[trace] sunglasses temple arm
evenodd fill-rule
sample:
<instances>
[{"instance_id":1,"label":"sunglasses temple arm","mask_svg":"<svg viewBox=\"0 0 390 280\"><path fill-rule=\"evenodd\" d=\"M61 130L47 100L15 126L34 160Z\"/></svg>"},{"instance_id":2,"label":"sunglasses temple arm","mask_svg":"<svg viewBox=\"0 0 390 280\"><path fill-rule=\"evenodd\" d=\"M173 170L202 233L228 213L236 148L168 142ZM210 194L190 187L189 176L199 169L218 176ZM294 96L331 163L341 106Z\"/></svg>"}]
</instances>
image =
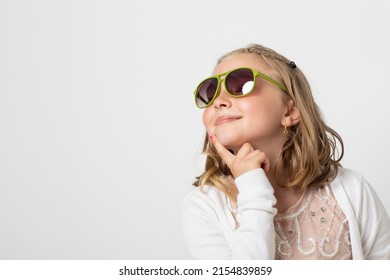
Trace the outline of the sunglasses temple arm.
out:
<instances>
[{"instance_id":1,"label":"sunglasses temple arm","mask_svg":"<svg viewBox=\"0 0 390 280\"><path fill-rule=\"evenodd\" d=\"M277 86L281 89L286 93L289 93L286 87L278 82L267 76L262 74L263 73L257 73L257 75L266 80L272 83Z\"/></svg>"}]
</instances>

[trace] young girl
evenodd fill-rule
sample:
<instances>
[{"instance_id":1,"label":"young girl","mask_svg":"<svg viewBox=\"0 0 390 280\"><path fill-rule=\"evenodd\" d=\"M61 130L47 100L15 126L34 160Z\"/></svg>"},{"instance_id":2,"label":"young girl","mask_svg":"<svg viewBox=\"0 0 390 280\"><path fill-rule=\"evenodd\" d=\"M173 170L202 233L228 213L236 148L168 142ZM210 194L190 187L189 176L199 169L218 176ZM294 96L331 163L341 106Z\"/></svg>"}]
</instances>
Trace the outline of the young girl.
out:
<instances>
[{"instance_id":1,"label":"young girl","mask_svg":"<svg viewBox=\"0 0 390 280\"><path fill-rule=\"evenodd\" d=\"M360 174L342 167L339 163L343 155L343 143L341 137L326 125L314 100L307 80L295 63L272 50L259 45L251 45L245 48L235 50L225 55L219 60L212 76L202 81L195 91L196 106L204 110L203 121L207 131L203 151L207 155L204 173L199 176L194 184L196 188L184 198L183 221L184 233L190 257L196 259L390 259L390 220L381 202L375 192ZM340 153L337 153L336 140L340 145Z\"/></svg>"}]
</instances>

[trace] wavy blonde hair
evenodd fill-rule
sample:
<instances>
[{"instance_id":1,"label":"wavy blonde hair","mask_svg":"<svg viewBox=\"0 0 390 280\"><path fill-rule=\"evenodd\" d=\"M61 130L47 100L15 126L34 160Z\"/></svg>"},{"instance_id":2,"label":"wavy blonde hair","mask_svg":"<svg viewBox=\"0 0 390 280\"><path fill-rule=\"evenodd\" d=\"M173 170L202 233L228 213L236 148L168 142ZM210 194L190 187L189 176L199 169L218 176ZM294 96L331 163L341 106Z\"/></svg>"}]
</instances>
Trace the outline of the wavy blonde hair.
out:
<instances>
[{"instance_id":1,"label":"wavy blonde hair","mask_svg":"<svg viewBox=\"0 0 390 280\"><path fill-rule=\"evenodd\" d=\"M244 48L237 49L224 55L218 60L218 64L225 58L233 54L249 53L259 55L271 69L277 80L286 86L289 96L293 101L300 114L300 121L294 126L289 128L288 137L280 153L276 166L281 164L285 175L283 179L279 179L278 184L287 188L297 188L304 189L311 186L325 184L331 181L336 177L344 151L344 147L342 139L335 131L326 125L319 109L313 98L309 83L300 69L292 66L287 58L268 48L257 44L252 44ZM206 156L205 169L204 173L197 177L194 186L213 185L223 192L232 200L236 202L238 191L232 179L230 170L217 153L215 148L209 141L209 136L206 132L203 148L203 152ZM337 148L337 140L341 147L340 153Z\"/></svg>"}]
</instances>

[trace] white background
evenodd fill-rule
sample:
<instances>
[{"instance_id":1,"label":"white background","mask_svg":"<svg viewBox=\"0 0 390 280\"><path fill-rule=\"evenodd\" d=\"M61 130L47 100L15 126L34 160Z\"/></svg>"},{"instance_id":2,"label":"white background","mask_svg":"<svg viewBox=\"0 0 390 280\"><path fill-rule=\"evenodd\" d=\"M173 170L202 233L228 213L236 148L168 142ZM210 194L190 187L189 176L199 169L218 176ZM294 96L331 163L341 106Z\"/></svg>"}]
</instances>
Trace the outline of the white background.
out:
<instances>
[{"instance_id":1,"label":"white background","mask_svg":"<svg viewBox=\"0 0 390 280\"><path fill-rule=\"evenodd\" d=\"M202 169L203 158L200 154L204 133L201 117L202 111L195 108L192 93L199 80L210 74L217 59L227 51L253 43L259 43L272 48L295 61L311 82L314 95L329 125L342 135L346 148L343 166L362 172L379 194L386 208L390 212L390 194L388 180L389 136L390 22L390 1L309 0L273 1L251 0L133 1L104 1L0 0L0 259L182 259L186 257L180 223L180 210L183 197L190 190L193 179Z\"/></svg>"}]
</instances>

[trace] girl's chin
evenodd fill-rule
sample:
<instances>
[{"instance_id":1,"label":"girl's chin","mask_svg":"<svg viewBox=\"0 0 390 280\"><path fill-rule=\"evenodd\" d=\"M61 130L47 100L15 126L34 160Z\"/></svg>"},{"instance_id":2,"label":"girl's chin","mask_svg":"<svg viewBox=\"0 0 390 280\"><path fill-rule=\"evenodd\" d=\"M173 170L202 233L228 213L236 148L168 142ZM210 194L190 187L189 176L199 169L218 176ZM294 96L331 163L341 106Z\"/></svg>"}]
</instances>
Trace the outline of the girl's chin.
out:
<instances>
[{"instance_id":1,"label":"girl's chin","mask_svg":"<svg viewBox=\"0 0 390 280\"><path fill-rule=\"evenodd\" d=\"M236 151L235 150L241 149L239 148L244 144L242 141L242 139L238 139L235 137L233 137L221 134L220 135L216 134L220 143L225 147L228 149Z\"/></svg>"}]
</instances>

